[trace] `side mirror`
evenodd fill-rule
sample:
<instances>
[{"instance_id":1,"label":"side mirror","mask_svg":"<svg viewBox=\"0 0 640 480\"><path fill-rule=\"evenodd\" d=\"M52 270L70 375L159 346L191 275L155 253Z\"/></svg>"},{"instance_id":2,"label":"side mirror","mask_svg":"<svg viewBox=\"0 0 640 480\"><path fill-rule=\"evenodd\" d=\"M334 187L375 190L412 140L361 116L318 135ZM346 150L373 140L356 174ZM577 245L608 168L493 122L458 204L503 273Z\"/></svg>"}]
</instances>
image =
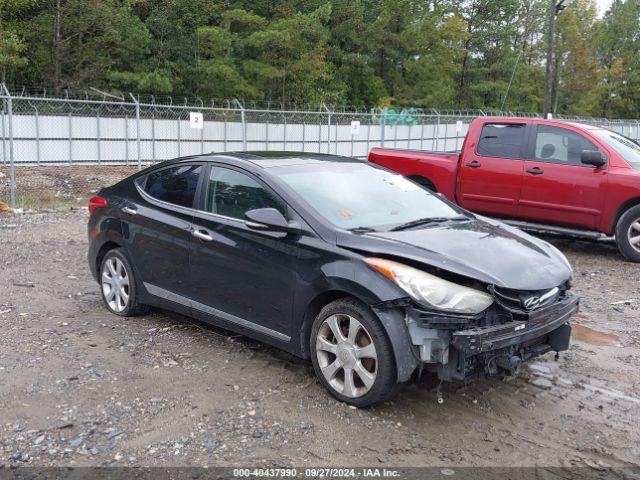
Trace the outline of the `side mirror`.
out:
<instances>
[{"instance_id":1,"label":"side mirror","mask_svg":"<svg viewBox=\"0 0 640 480\"><path fill-rule=\"evenodd\" d=\"M606 164L606 160L602 152L595 150L583 150L581 153L581 162L587 165L591 165L597 168L601 168Z\"/></svg>"},{"instance_id":2,"label":"side mirror","mask_svg":"<svg viewBox=\"0 0 640 480\"><path fill-rule=\"evenodd\" d=\"M245 225L251 229L265 231L291 233L302 233L302 229L299 223L294 221L288 222L282 213L278 210L274 208L259 208L245 212Z\"/></svg>"}]
</instances>

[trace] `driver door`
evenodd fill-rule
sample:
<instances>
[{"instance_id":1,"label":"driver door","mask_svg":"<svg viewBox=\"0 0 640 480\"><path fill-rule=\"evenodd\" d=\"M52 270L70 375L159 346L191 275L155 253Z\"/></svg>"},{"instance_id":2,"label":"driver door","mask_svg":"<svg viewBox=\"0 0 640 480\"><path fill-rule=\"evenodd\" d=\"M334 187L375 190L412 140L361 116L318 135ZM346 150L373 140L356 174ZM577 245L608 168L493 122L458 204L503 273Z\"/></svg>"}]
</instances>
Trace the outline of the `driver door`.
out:
<instances>
[{"instance_id":1,"label":"driver door","mask_svg":"<svg viewBox=\"0 0 640 480\"><path fill-rule=\"evenodd\" d=\"M582 150L599 150L596 145L580 133L563 127L541 124L536 126L532 136L532 142L525 163L522 190L518 208L518 217L531 221L592 229L596 229L601 215L604 201L601 187L606 175L606 167L598 168L580 163Z\"/></svg>"},{"instance_id":2,"label":"driver door","mask_svg":"<svg viewBox=\"0 0 640 480\"><path fill-rule=\"evenodd\" d=\"M193 218L194 235L191 240L190 251L190 273L192 305L194 309L243 328L253 333L257 332L280 341L288 341L292 335L291 326L294 293L298 287L297 269L299 253L298 236L281 233L253 230L245 225L244 215L247 210L271 207L278 209L288 218L288 207L272 190L247 171L235 167L213 165L206 174L200 205Z\"/></svg>"}]
</instances>

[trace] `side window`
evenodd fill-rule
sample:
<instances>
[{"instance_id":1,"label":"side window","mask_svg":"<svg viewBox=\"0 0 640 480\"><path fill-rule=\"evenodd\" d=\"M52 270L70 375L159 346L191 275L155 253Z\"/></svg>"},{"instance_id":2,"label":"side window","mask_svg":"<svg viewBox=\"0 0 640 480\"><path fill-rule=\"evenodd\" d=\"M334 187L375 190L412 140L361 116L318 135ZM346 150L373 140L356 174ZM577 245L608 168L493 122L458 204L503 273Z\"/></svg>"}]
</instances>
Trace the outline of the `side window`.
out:
<instances>
[{"instance_id":1,"label":"side window","mask_svg":"<svg viewBox=\"0 0 640 480\"><path fill-rule=\"evenodd\" d=\"M581 154L583 150L599 150L596 146L581 135L562 128L540 125L537 130L535 146L535 160L545 161L562 164L581 165Z\"/></svg>"},{"instance_id":2,"label":"side window","mask_svg":"<svg viewBox=\"0 0 640 480\"><path fill-rule=\"evenodd\" d=\"M481 156L491 157L521 159L521 149L525 142L526 125L522 124L494 124L488 123L483 126L477 148L477 154Z\"/></svg>"},{"instance_id":3,"label":"side window","mask_svg":"<svg viewBox=\"0 0 640 480\"><path fill-rule=\"evenodd\" d=\"M184 165L163 169L150 173L147 177L144 189L149 195L159 200L181 206L190 208L192 207L199 176L201 171L201 166L197 165Z\"/></svg>"},{"instance_id":4,"label":"side window","mask_svg":"<svg viewBox=\"0 0 640 480\"><path fill-rule=\"evenodd\" d=\"M245 211L261 208L276 208L286 216L286 207L259 183L249 176L237 171L225 168L213 167L209 178L205 210L209 212L237 219L244 219Z\"/></svg>"}]
</instances>

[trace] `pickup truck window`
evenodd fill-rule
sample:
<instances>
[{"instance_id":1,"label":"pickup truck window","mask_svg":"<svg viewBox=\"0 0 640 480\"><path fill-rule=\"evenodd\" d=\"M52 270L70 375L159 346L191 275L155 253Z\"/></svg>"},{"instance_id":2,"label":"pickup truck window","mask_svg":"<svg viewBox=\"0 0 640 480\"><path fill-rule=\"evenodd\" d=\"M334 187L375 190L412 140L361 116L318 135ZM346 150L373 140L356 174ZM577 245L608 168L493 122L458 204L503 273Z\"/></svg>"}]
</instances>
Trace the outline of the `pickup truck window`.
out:
<instances>
[{"instance_id":1,"label":"pickup truck window","mask_svg":"<svg viewBox=\"0 0 640 480\"><path fill-rule=\"evenodd\" d=\"M640 145L636 142L624 136L609 130L601 129L593 130L592 133L604 142L621 156L633 167L638 170L640 170Z\"/></svg>"},{"instance_id":2,"label":"pickup truck window","mask_svg":"<svg viewBox=\"0 0 640 480\"><path fill-rule=\"evenodd\" d=\"M525 135L526 129L524 124L508 124L488 123L483 126L477 148L477 154L481 156L490 157L520 159L522 147L525 143Z\"/></svg>"},{"instance_id":3,"label":"pickup truck window","mask_svg":"<svg viewBox=\"0 0 640 480\"><path fill-rule=\"evenodd\" d=\"M540 125L537 129L535 148L535 160L562 164L577 165L582 165L581 160L581 154L583 150L599 150L596 146L581 135L566 129L544 125Z\"/></svg>"}]
</instances>

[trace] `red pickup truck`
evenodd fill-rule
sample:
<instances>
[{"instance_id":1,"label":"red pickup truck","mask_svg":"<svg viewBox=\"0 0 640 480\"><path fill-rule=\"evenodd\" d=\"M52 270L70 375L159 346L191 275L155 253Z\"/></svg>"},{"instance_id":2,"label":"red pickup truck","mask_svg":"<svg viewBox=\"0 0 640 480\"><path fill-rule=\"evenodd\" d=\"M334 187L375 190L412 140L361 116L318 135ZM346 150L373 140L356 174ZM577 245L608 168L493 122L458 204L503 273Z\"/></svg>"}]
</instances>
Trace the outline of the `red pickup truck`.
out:
<instances>
[{"instance_id":1,"label":"red pickup truck","mask_svg":"<svg viewBox=\"0 0 640 480\"><path fill-rule=\"evenodd\" d=\"M525 118L487 118L475 119L471 124L460 152L435 152L374 148L369 155L369 161L391 169L439 193L468 210L503 219L509 223L530 231L558 233L590 238L615 236L619 250L628 260L640 262L640 145L633 140L605 128L563 121Z\"/></svg>"}]
</instances>

